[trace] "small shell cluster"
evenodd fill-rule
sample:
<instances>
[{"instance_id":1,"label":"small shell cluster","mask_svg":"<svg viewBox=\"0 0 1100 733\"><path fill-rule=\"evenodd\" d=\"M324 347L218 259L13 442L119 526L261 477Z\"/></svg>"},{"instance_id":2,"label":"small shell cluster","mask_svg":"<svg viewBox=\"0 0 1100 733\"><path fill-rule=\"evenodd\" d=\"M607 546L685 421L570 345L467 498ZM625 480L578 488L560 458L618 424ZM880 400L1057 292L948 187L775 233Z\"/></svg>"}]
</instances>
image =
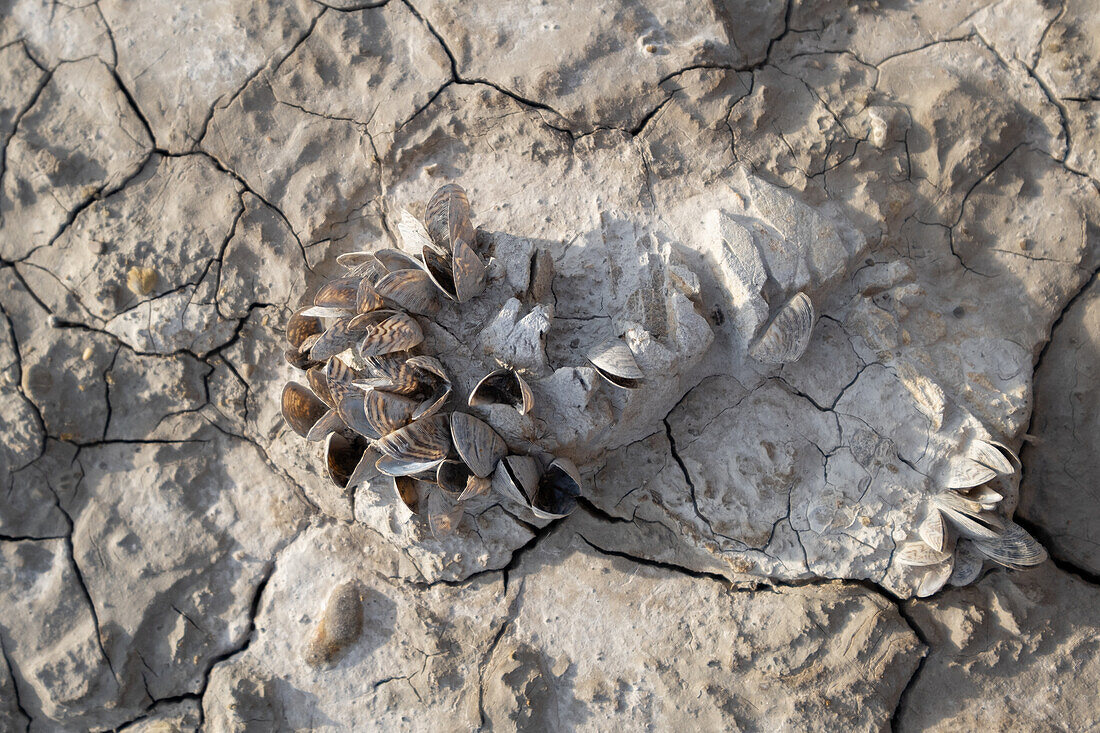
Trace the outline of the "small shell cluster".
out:
<instances>
[{"instance_id":1,"label":"small shell cluster","mask_svg":"<svg viewBox=\"0 0 1100 733\"><path fill-rule=\"evenodd\" d=\"M998 513L998 508L1005 495L997 489L996 483L1014 475L1020 461L1008 447L996 442L973 437L962 453L953 456L948 464L943 491L931 497L927 514L917 527L918 538L899 547L896 558L899 564L918 568L917 595L926 596L936 592L949 580L963 586L977 578L984 557L1009 568L1017 569L1038 565L1046 560L1047 552L1027 531Z\"/></svg>"},{"instance_id":2,"label":"small shell cluster","mask_svg":"<svg viewBox=\"0 0 1100 733\"><path fill-rule=\"evenodd\" d=\"M414 514L426 519L436 537L448 534L460 523L467 500L493 491L525 507L539 519L560 519L575 508L582 484L578 468L566 457L515 452L489 423L468 412L446 409L456 390L442 361L424 352L424 333L419 318L436 316L447 302L462 304L484 292L487 272L478 250L467 197L460 185L448 184L437 190L426 206L426 222L405 211L398 225L406 252L391 249L347 253L336 259L345 271L318 289L311 305L294 312L287 325L286 361L304 373L306 384L287 382L282 393L282 414L289 427L309 441L324 441L325 473L341 489L351 489L381 474L391 477L395 496ZM534 408L533 391L519 370L504 365L481 378L466 397L469 408L505 403L525 415ZM627 344L617 339L595 348L588 358L601 377L622 388L636 388L644 378Z\"/></svg>"}]
</instances>

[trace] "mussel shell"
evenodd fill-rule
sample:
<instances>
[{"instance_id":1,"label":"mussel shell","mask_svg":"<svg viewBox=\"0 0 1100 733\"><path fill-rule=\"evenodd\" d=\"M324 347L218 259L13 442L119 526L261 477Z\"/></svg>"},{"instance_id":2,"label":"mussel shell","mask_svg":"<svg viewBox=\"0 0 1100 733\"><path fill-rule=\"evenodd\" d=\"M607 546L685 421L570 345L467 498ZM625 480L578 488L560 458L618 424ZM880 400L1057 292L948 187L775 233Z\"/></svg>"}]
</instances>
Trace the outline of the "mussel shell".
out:
<instances>
[{"instance_id":1,"label":"mussel shell","mask_svg":"<svg viewBox=\"0 0 1100 733\"><path fill-rule=\"evenodd\" d=\"M423 269L423 264L414 257L395 249L381 249L376 254L377 259L385 268L387 272L392 272L403 269ZM419 252L423 245L422 241L417 246L409 248L411 251Z\"/></svg>"},{"instance_id":2,"label":"mussel shell","mask_svg":"<svg viewBox=\"0 0 1100 733\"><path fill-rule=\"evenodd\" d=\"M350 393L357 390L353 385L355 374L341 359L334 357L329 359L324 370L327 388L332 401L330 404L335 405Z\"/></svg>"},{"instance_id":3,"label":"mussel shell","mask_svg":"<svg viewBox=\"0 0 1100 733\"><path fill-rule=\"evenodd\" d=\"M310 388L317 397L323 402L330 407L334 406L335 402L328 385L328 378L323 367L315 366L306 371L307 380Z\"/></svg>"},{"instance_id":4,"label":"mussel shell","mask_svg":"<svg viewBox=\"0 0 1100 733\"><path fill-rule=\"evenodd\" d=\"M749 354L758 361L769 364L780 364L793 362L800 358L808 345L814 325L815 314L812 302L805 293L799 292L786 302L773 317L759 337L749 348Z\"/></svg>"},{"instance_id":5,"label":"mussel shell","mask_svg":"<svg viewBox=\"0 0 1100 733\"><path fill-rule=\"evenodd\" d=\"M441 491L431 491L428 496L426 502L429 528L436 539L441 539L453 533L459 526L464 514L463 504L459 502L450 503L450 499Z\"/></svg>"},{"instance_id":6,"label":"mussel shell","mask_svg":"<svg viewBox=\"0 0 1100 733\"><path fill-rule=\"evenodd\" d=\"M508 367L504 367L493 371L480 380L471 392L468 399L468 406L481 406L491 404L509 404L516 408L520 414L526 414L533 408L533 394L528 384L516 371Z\"/></svg>"},{"instance_id":7,"label":"mussel shell","mask_svg":"<svg viewBox=\"0 0 1100 733\"><path fill-rule=\"evenodd\" d=\"M476 477L465 463L458 460L449 459L441 462L437 468L436 483L441 489L457 497L466 491L469 480Z\"/></svg>"},{"instance_id":8,"label":"mussel shell","mask_svg":"<svg viewBox=\"0 0 1100 733\"><path fill-rule=\"evenodd\" d=\"M418 268L396 270L386 274L376 283L375 288L378 294L404 310L414 313L430 316L436 315L441 307L438 289L425 270Z\"/></svg>"},{"instance_id":9,"label":"mussel shell","mask_svg":"<svg viewBox=\"0 0 1100 733\"><path fill-rule=\"evenodd\" d=\"M299 370L307 370L322 363L311 358L308 350L299 351L294 349L288 349L284 351L284 358L288 364Z\"/></svg>"},{"instance_id":10,"label":"mussel shell","mask_svg":"<svg viewBox=\"0 0 1100 733\"><path fill-rule=\"evenodd\" d=\"M319 318L338 318L346 316L351 313L351 309L339 308L324 306L312 306L305 309L300 313L304 316Z\"/></svg>"},{"instance_id":11,"label":"mussel shell","mask_svg":"<svg viewBox=\"0 0 1100 733\"><path fill-rule=\"evenodd\" d=\"M964 456L958 455L950 459L944 485L951 489L964 489L979 486L997 477L997 472L993 469Z\"/></svg>"},{"instance_id":12,"label":"mussel shell","mask_svg":"<svg viewBox=\"0 0 1100 733\"><path fill-rule=\"evenodd\" d=\"M977 551L972 540L962 538L956 545L954 556L954 566L952 574L948 582L956 586L965 586L970 584L978 578L983 568L985 557Z\"/></svg>"},{"instance_id":13,"label":"mussel shell","mask_svg":"<svg viewBox=\"0 0 1100 733\"><path fill-rule=\"evenodd\" d=\"M1047 551L1023 528L1012 522L1007 522L1003 532L994 538L975 538L972 542L978 551L995 562L1010 568L1019 569L1040 564L1048 558Z\"/></svg>"},{"instance_id":14,"label":"mussel shell","mask_svg":"<svg viewBox=\"0 0 1100 733\"><path fill-rule=\"evenodd\" d=\"M1004 524L1002 519L996 515L985 511L975 513L967 512L944 506L937 507L943 514L945 519L964 536L976 539L988 539L997 537L1004 529Z\"/></svg>"},{"instance_id":15,"label":"mussel shell","mask_svg":"<svg viewBox=\"0 0 1100 733\"><path fill-rule=\"evenodd\" d=\"M950 556L947 560L941 564L930 566L926 569L919 582L915 591L915 595L922 598L930 596L941 589L953 573L954 560L954 556Z\"/></svg>"},{"instance_id":16,"label":"mussel shell","mask_svg":"<svg viewBox=\"0 0 1100 733\"><path fill-rule=\"evenodd\" d=\"M1003 495L987 485L983 485L974 488L958 492L965 498L981 505L983 509L991 509L1003 499Z\"/></svg>"},{"instance_id":17,"label":"mussel shell","mask_svg":"<svg viewBox=\"0 0 1100 733\"><path fill-rule=\"evenodd\" d=\"M487 280L486 269L484 264L471 246L465 240L459 239L454 242L454 250L451 256L452 268L452 280L454 284L455 298L459 303L464 303L482 293L485 289Z\"/></svg>"},{"instance_id":18,"label":"mussel shell","mask_svg":"<svg viewBox=\"0 0 1100 733\"><path fill-rule=\"evenodd\" d=\"M434 192L426 207L426 228L429 236L437 246L449 252L453 252L456 242L463 241L469 246L473 245L475 236L470 217L470 208L468 198L463 188L454 182L442 186Z\"/></svg>"},{"instance_id":19,"label":"mussel shell","mask_svg":"<svg viewBox=\"0 0 1100 733\"><path fill-rule=\"evenodd\" d=\"M947 548L947 530L943 516L938 510L931 510L918 527L918 534L927 546L939 552L945 552Z\"/></svg>"},{"instance_id":20,"label":"mussel shell","mask_svg":"<svg viewBox=\"0 0 1100 733\"><path fill-rule=\"evenodd\" d=\"M344 317L339 319L328 328L313 345L310 351L311 358L318 361L325 361L351 348L362 334L363 330L358 324L354 324L355 318Z\"/></svg>"},{"instance_id":21,"label":"mussel shell","mask_svg":"<svg viewBox=\"0 0 1100 733\"><path fill-rule=\"evenodd\" d=\"M366 443L359 439L349 439L339 432L335 432L328 436L325 447L325 457L326 473L336 486L340 488L347 488L350 479L363 457L366 447Z\"/></svg>"},{"instance_id":22,"label":"mussel shell","mask_svg":"<svg viewBox=\"0 0 1100 733\"><path fill-rule=\"evenodd\" d=\"M419 514L422 506L422 498L424 494L420 481L411 476L393 476L393 483L394 491L400 501L414 514Z\"/></svg>"},{"instance_id":23,"label":"mussel shell","mask_svg":"<svg viewBox=\"0 0 1100 733\"><path fill-rule=\"evenodd\" d=\"M544 519L557 519L566 516L576 508L577 500L581 493L580 476L574 464L566 458L557 458L547 468L538 482L538 486L531 498L531 509L535 516Z\"/></svg>"},{"instance_id":24,"label":"mussel shell","mask_svg":"<svg viewBox=\"0 0 1100 733\"><path fill-rule=\"evenodd\" d=\"M314 298L314 305L318 307L340 309L350 311L356 310L357 295L362 278L354 277L341 277L326 282L317 292Z\"/></svg>"},{"instance_id":25,"label":"mussel shell","mask_svg":"<svg viewBox=\"0 0 1100 733\"><path fill-rule=\"evenodd\" d=\"M434 461L446 458L451 446L448 419L442 415L436 415L416 421L377 440L376 447L383 454L398 460L412 462Z\"/></svg>"},{"instance_id":26,"label":"mussel shell","mask_svg":"<svg viewBox=\"0 0 1100 733\"><path fill-rule=\"evenodd\" d=\"M497 464L507 451L507 446L504 440L490 425L476 417L463 412L451 412L450 423L453 445L460 458L476 476L483 478L488 477L495 469Z\"/></svg>"},{"instance_id":27,"label":"mussel shell","mask_svg":"<svg viewBox=\"0 0 1100 733\"><path fill-rule=\"evenodd\" d=\"M331 408L313 425L305 437L309 442L316 442L325 439L331 433L345 430L346 426L335 408Z\"/></svg>"},{"instance_id":28,"label":"mussel shell","mask_svg":"<svg viewBox=\"0 0 1100 733\"><path fill-rule=\"evenodd\" d=\"M896 561L900 564L909 566L922 567L937 565L946 561L951 557L951 553L933 549L923 542L909 542L899 548L895 556Z\"/></svg>"},{"instance_id":29,"label":"mussel shell","mask_svg":"<svg viewBox=\"0 0 1100 733\"><path fill-rule=\"evenodd\" d=\"M407 210L403 210L401 217L398 222L397 227L403 241L405 252L400 254L408 257L407 252L420 253L427 247L441 256L448 254L446 250L438 247L432 240L424 224ZM390 267L381 251L377 255L386 266L388 270L401 269L406 266Z\"/></svg>"},{"instance_id":30,"label":"mussel shell","mask_svg":"<svg viewBox=\"0 0 1100 733\"><path fill-rule=\"evenodd\" d=\"M1011 475L1014 471L1013 464L997 445L980 439L974 439L969 445L967 455L970 459L993 470L1002 475Z\"/></svg>"},{"instance_id":31,"label":"mussel shell","mask_svg":"<svg viewBox=\"0 0 1100 733\"><path fill-rule=\"evenodd\" d=\"M379 475L375 465L377 458L377 454L369 448L364 451L363 455L349 479L347 484L348 488L353 489L375 478Z\"/></svg>"},{"instance_id":32,"label":"mussel shell","mask_svg":"<svg viewBox=\"0 0 1100 733\"><path fill-rule=\"evenodd\" d=\"M413 414L419 404L417 400L395 393L376 390L369 390L363 393L363 401L366 420L378 437L384 436L408 425L413 419Z\"/></svg>"},{"instance_id":33,"label":"mussel shell","mask_svg":"<svg viewBox=\"0 0 1100 733\"><path fill-rule=\"evenodd\" d=\"M638 366L632 352L627 344L620 339L611 339L601 344L589 352L586 358L601 377L615 386L626 389L636 389L644 383L644 374Z\"/></svg>"},{"instance_id":34,"label":"mussel shell","mask_svg":"<svg viewBox=\"0 0 1100 733\"><path fill-rule=\"evenodd\" d=\"M291 315L287 322L286 331L287 342L293 350L299 350L303 341L309 336L323 332L324 328L319 318L303 315L304 309L300 309Z\"/></svg>"},{"instance_id":35,"label":"mussel shell","mask_svg":"<svg viewBox=\"0 0 1100 733\"><path fill-rule=\"evenodd\" d=\"M425 246L422 251L422 257L425 268L430 278L440 291L453 301L458 299L455 286L453 264L451 256L437 252L433 247Z\"/></svg>"},{"instance_id":36,"label":"mussel shell","mask_svg":"<svg viewBox=\"0 0 1100 733\"><path fill-rule=\"evenodd\" d=\"M419 325L412 316L402 313L398 313L371 327L359 343L359 353L362 358L411 349L423 341L423 333Z\"/></svg>"},{"instance_id":37,"label":"mussel shell","mask_svg":"<svg viewBox=\"0 0 1100 733\"><path fill-rule=\"evenodd\" d=\"M381 455L375 464L378 471L384 475L393 476L419 476L433 473L444 459L442 458L431 460L407 460L387 455Z\"/></svg>"},{"instance_id":38,"label":"mussel shell","mask_svg":"<svg viewBox=\"0 0 1100 733\"><path fill-rule=\"evenodd\" d=\"M420 387L417 377L417 369L409 363L410 357L399 353L366 357L364 360L367 372L375 379L385 380L387 386L383 387L381 383L366 383L362 386L370 386L392 392L403 394L411 394L417 391Z\"/></svg>"},{"instance_id":39,"label":"mussel shell","mask_svg":"<svg viewBox=\"0 0 1100 733\"><path fill-rule=\"evenodd\" d=\"M492 480L492 488L500 494L525 507L531 506L529 496L535 491L539 483L540 472L538 464L535 459L529 456L517 455L507 455L499 461Z\"/></svg>"},{"instance_id":40,"label":"mussel shell","mask_svg":"<svg viewBox=\"0 0 1100 733\"><path fill-rule=\"evenodd\" d=\"M358 287L355 306L356 312L360 314L370 312L382 308L384 304L383 298L370 283L365 277L360 282Z\"/></svg>"},{"instance_id":41,"label":"mussel shell","mask_svg":"<svg viewBox=\"0 0 1100 733\"><path fill-rule=\"evenodd\" d=\"M421 355L407 358L406 366L414 371L414 381L419 391L428 395L414 414L414 418L425 417L435 413L440 409L452 392L451 381L442 363L435 357Z\"/></svg>"},{"instance_id":42,"label":"mussel shell","mask_svg":"<svg viewBox=\"0 0 1100 733\"><path fill-rule=\"evenodd\" d=\"M367 418L364 405L365 393L356 389L344 396L337 404L336 411L343 422L352 430L368 439L375 440L383 436Z\"/></svg>"},{"instance_id":43,"label":"mussel shell","mask_svg":"<svg viewBox=\"0 0 1100 733\"><path fill-rule=\"evenodd\" d=\"M306 437L313 426L327 411L325 404L306 387L295 382L288 382L284 387L281 397L282 414L285 421L300 437Z\"/></svg>"},{"instance_id":44,"label":"mussel shell","mask_svg":"<svg viewBox=\"0 0 1100 733\"><path fill-rule=\"evenodd\" d=\"M377 262L375 254L367 251L353 251L338 255L336 259L337 264L348 269L358 268L365 264Z\"/></svg>"}]
</instances>

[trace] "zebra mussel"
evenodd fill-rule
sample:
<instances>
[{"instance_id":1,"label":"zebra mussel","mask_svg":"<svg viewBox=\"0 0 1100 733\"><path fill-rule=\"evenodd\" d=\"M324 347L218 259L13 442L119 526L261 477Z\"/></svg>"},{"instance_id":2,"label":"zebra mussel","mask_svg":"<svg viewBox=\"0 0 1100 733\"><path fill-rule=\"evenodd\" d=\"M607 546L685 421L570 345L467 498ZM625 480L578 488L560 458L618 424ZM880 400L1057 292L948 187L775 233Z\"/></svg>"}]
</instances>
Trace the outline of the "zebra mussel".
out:
<instances>
[{"instance_id":1,"label":"zebra mussel","mask_svg":"<svg viewBox=\"0 0 1100 733\"><path fill-rule=\"evenodd\" d=\"M440 187L427 203L425 222L405 210L397 226L406 251L390 249L342 254L336 259L344 272L320 286L311 303L291 314L286 329L286 361L303 373L306 383L287 382L282 394L282 414L287 425L301 437L324 444L324 472L337 487L351 491L365 482L391 486L397 500L413 515L423 518L437 537L453 532L461 523L466 502L492 492L527 509L536 518L548 520L564 517L575 508L583 487L579 470L568 458L510 446L490 423L453 405L455 388L445 366L435 355L425 352L425 330L419 319L436 317L447 304L462 304L480 295L487 286L487 271L479 253L466 192L454 183ZM467 395L466 405L476 411L500 403L526 416L536 408L534 394L521 370L504 365L481 378ZM640 386L644 377L626 344L618 339L594 350L589 358L599 374L619 388Z\"/></svg>"},{"instance_id":2,"label":"zebra mussel","mask_svg":"<svg viewBox=\"0 0 1100 733\"><path fill-rule=\"evenodd\" d=\"M916 594L922 597L935 593L949 581L962 585L976 580L985 559L1011 569L1020 569L1040 564L1047 559L1047 551L1027 531L1007 518L999 510L1004 496L995 483L1014 475L1020 461L1011 449L1001 443L972 436L963 451L949 458L941 483L943 490L930 497L927 513L917 526L917 537L900 546L895 557L898 564L917 568Z\"/></svg>"}]
</instances>

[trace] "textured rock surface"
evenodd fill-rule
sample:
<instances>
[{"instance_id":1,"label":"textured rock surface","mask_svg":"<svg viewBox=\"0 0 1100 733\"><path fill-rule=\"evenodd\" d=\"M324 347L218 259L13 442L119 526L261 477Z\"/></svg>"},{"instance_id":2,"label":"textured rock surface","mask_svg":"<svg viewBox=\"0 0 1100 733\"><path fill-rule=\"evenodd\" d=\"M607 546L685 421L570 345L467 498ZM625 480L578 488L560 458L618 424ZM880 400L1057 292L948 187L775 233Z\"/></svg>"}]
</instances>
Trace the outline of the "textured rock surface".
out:
<instances>
[{"instance_id":1,"label":"textured rock surface","mask_svg":"<svg viewBox=\"0 0 1100 733\"><path fill-rule=\"evenodd\" d=\"M1048 731L1096 727L1100 717L1093 694L1099 661L1096 652L1100 615L1097 610L1097 587L1066 573L1046 568L1011 577L996 571L970 588L954 589L929 602L912 602L908 614L931 648L898 720L900 730L1021 730Z\"/></svg>"},{"instance_id":2,"label":"textured rock surface","mask_svg":"<svg viewBox=\"0 0 1100 733\"><path fill-rule=\"evenodd\" d=\"M1050 729L1096 726L1095 604L1100 527L1095 498L1100 137L1099 10L1087 0L940 3L750 2L366 2L60 3L0 1L0 729L174 730L427 729L791 728ZM585 498L575 516L550 524L492 496L470 505L455 534L439 540L394 499L384 480L341 491L317 472L318 451L283 425L276 397L292 371L282 358L284 322L350 250L400 245L396 222L449 179L468 189L490 278L484 295L422 324L463 395L501 357L527 368L537 404L531 419L500 407L483 412L516 446L535 444L573 458L585 474ZM911 601L914 577L895 562L968 430L1023 448L1023 471L1005 483L1005 507L1047 544L1055 560L1027 573L994 571L927 601ZM747 349L776 309L797 290L808 293L820 315L803 358L774 368L752 360ZM583 361L588 347L624 334L648 383L631 394L607 387Z\"/></svg>"},{"instance_id":3,"label":"textured rock surface","mask_svg":"<svg viewBox=\"0 0 1100 733\"><path fill-rule=\"evenodd\" d=\"M1096 437L1100 426L1100 287L1095 278L1065 312L1061 323L1045 352L1042 363L1036 374L1036 411L1029 431L1036 439L1024 451L1027 469L1022 489L1021 514L1038 527L1054 554L1095 575L1100 575L1100 510L1097 505L1100 489L1095 478L1100 468Z\"/></svg>"}]
</instances>

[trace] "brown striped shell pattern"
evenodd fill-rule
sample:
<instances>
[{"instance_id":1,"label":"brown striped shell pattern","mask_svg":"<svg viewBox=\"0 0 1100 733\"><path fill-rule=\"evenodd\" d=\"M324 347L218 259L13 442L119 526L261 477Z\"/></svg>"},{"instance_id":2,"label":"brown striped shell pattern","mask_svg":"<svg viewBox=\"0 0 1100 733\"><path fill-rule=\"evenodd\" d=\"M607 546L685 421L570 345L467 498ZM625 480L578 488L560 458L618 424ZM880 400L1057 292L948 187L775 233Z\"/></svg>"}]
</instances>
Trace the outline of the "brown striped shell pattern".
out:
<instances>
[{"instance_id":1,"label":"brown striped shell pattern","mask_svg":"<svg viewBox=\"0 0 1100 733\"><path fill-rule=\"evenodd\" d=\"M323 445L323 471L338 488L351 491L367 481L391 486L394 496L412 515L425 521L437 537L459 528L467 501L491 492L522 507L539 519L557 519L573 511L582 492L581 474L569 458L547 454L530 445L512 446L484 419L454 407L465 403L475 411L505 403L524 415L535 409L535 397L521 370L504 366L489 373L470 390L466 400L453 399L454 386L442 361L425 351L425 320L479 296L487 285L487 270L479 251L466 191L451 182L439 188L427 203L425 221L404 210L397 227L406 251L386 248L345 253L336 258L342 274L321 285L310 302L290 315L286 328L286 361L303 374L305 382L289 381L282 392L282 414L287 425L302 438ZM619 388L635 388L644 378L625 342L617 340L599 346L590 358L602 377Z\"/></svg>"}]
</instances>

